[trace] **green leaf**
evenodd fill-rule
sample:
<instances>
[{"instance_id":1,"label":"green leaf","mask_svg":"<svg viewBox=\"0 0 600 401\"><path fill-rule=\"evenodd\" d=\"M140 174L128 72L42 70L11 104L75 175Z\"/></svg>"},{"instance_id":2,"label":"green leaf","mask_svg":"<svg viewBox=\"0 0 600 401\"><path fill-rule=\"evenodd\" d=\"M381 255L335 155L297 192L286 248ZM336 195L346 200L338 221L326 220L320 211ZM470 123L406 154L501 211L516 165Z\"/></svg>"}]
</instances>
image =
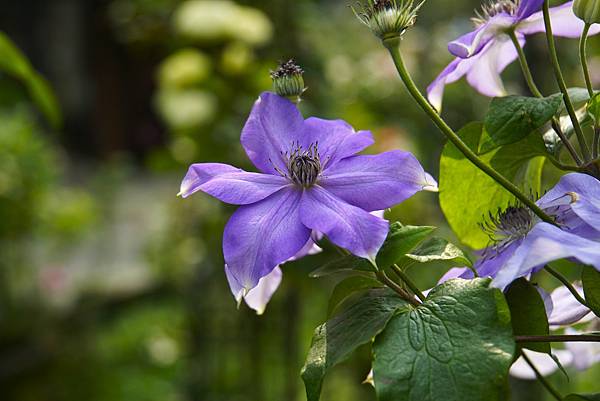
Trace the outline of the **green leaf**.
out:
<instances>
[{"instance_id":1,"label":"green leaf","mask_svg":"<svg viewBox=\"0 0 600 401\"><path fill-rule=\"evenodd\" d=\"M567 90L574 108L578 109L586 105L590 98L587 88L574 87ZM568 113L564 102L561 102L561 105L558 111L560 113ZM560 92L553 96L563 96Z\"/></svg>"},{"instance_id":2,"label":"green leaf","mask_svg":"<svg viewBox=\"0 0 600 401\"><path fill-rule=\"evenodd\" d=\"M311 272L308 277L315 278L319 278L339 273L348 272L373 272L374 268L368 260L351 255L346 255L327 263Z\"/></svg>"},{"instance_id":3,"label":"green leaf","mask_svg":"<svg viewBox=\"0 0 600 401\"><path fill-rule=\"evenodd\" d=\"M565 401L600 401L600 394L571 394L562 399Z\"/></svg>"},{"instance_id":4,"label":"green leaf","mask_svg":"<svg viewBox=\"0 0 600 401\"><path fill-rule=\"evenodd\" d=\"M360 276L352 276L340 281L335 287L329 300L328 311L328 317L331 317L339 306L341 304L353 294L360 291L368 290L374 288L382 287L382 285L376 278Z\"/></svg>"},{"instance_id":5,"label":"green leaf","mask_svg":"<svg viewBox=\"0 0 600 401\"><path fill-rule=\"evenodd\" d=\"M511 319L514 335L549 335L549 325L544 303L539 292L531 283L523 278L521 278L512 283L505 294L511 314ZM549 343L520 343L519 347L530 349L534 351L550 354L551 350Z\"/></svg>"},{"instance_id":6,"label":"green leaf","mask_svg":"<svg viewBox=\"0 0 600 401\"><path fill-rule=\"evenodd\" d=\"M499 208L505 208L514 198L511 194L475 166L451 143L446 143L440 161L440 205L452 229L463 243L475 249L485 248L490 238L477 226L490 211L495 211ZM496 149L481 156L482 160L526 191L539 188L541 179L541 169L537 168L529 169L530 164L535 162L539 168L540 160L535 158L546 154L542 139L532 135L519 142ZM459 135L472 150L477 149L482 133L482 123L471 123L459 131Z\"/></svg>"},{"instance_id":7,"label":"green leaf","mask_svg":"<svg viewBox=\"0 0 600 401\"><path fill-rule=\"evenodd\" d=\"M387 238L377 256L376 260L379 268L385 268L394 264L412 250L437 228L430 226L404 226L397 222L390 225L390 231Z\"/></svg>"},{"instance_id":8,"label":"green leaf","mask_svg":"<svg viewBox=\"0 0 600 401\"><path fill-rule=\"evenodd\" d=\"M301 373L306 389L308 401L317 401L320 395L323 378L330 369L347 358L356 348L371 341L385 326L392 315L408 309L407 304L394 293L389 290L372 290L366 295L357 300L354 304L319 327L315 330L307 359Z\"/></svg>"},{"instance_id":9,"label":"green leaf","mask_svg":"<svg viewBox=\"0 0 600 401\"><path fill-rule=\"evenodd\" d=\"M600 317L600 273L594 268L590 266L584 266L582 273L582 280L584 293L586 302L590 308L596 316Z\"/></svg>"},{"instance_id":10,"label":"green leaf","mask_svg":"<svg viewBox=\"0 0 600 401\"><path fill-rule=\"evenodd\" d=\"M600 123L600 94L596 94L593 98L590 99L587 105L587 109L588 113L595 123L598 124Z\"/></svg>"},{"instance_id":11,"label":"green leaf","mask_svg":"<svg viewBox=\"0 0 600 401\"><path fill-rule=\"evenodd\" d=\"M433 261L446 261L454 263L455 266L466 266L471 267L472 263L462 250L445 239L437 237L434 237L427 240L420 245L413 251L406 255L408 258L421 263L425 263Z\"/></svg>"},{"instance_id":12,"label":"green leaf","mask_svg":"<svg viewBox=\"0 0 600 401\"><path fill-rule=\"evenodd\" d=\"M425 302L408 313L395 315L389 322L383 332L377 336L373 347L374 357L374 380L379 401L407 401L411 400L428 401L503 401L507 383L507 377L515 349L508 307L501 292L497 289L489 288L490 279L458 280L449 281L433 289Z\"/></svg>"},{"instance_id":13,"label":"green leaf","mask_svg":"<svg viewBox=\"0 0 600 401\"><path fill-rule=\"evenodd\" d=\"M398 222L395 222L390 225L389 233L376 258L377 263L379 268L385 268L390 266L399 260L427 237L437 227L427 226L405 226ZM310 273L310 277L315 278L322 277L336 273L353 271L374 272L374 267L368 260L357 257L353 255L346 255L324 265Z\"/></svg>"},{"instance_id":14,"label":"green leaf","mask_svg":"<svg viewBox=\"0 0 600 401\"><path fill-rule=\"evenodd\" d=\"M21 81L27 89L32 99L54 128L59 128L62 123L62 118L58 101L48 83L41 75L34 70L27 59L8 37L5 33L0 32L0 69L8 74Z\"/></svg>"},{"instance_id":15,"label":"green leaf","mask_svg":"<svg viewBox=\"0 0 600 401\"><path fill-rule=\"evenodd\" d=\"M519 141L551 120L556 114L562 102L562 95L554 95L547 98L541 98L517 96L510 96L493 99L485 119L485 130L487 133L485 140L480 143L479 149L479 153L485 153L503 145L511 144Z\"/></svg>"}]
</instances>

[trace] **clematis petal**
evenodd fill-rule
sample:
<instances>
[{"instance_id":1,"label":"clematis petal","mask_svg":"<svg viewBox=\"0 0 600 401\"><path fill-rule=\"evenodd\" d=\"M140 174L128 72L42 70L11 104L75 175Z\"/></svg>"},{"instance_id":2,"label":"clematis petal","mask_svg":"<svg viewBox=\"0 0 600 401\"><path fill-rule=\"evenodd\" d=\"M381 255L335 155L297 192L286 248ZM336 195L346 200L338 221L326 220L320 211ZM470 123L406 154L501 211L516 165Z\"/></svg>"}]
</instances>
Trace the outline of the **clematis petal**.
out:
<instances>
[{"instance_id":1,"label":"clematis petal","mask_svg":"<svg viewBox=\"0 0 600 401\"><path fill-rule=\"evenodd\" d=\"M562 200L566 201L570 206L574 213L585 222L592 227L600 227L600 181L590 175L578 173L571 173L563 176L555 186L539 200L541 205L548 205L557 204Z\"/></svg>"},{"instance_id":2,"label":"clematis petal","mask_svg":"<svg viewBox=\"0 0 600 401\"><path fill-rule=\"evenodd\" d=\"M584 22L577 17L573 11L573 2L571 1L556 7L550 8L550 13L553 35L558 37L577 38L581 36L584 26ZM516 29L518 33L526 35L545 32L545 26L542 12L538 12L519 23ZM590 30L590 35L594 35L600 32L600 25L593 24Z\"/></svg>"},{"instance_id":3,"label":"clematis petal","mask_svg":"<svg viewBox=\"0 0 600 401\"><path fill-rule=\"evenodd\" d=\"M577 370L582 371L589 368L600 361L600 343L596 342L588 342L590 343L582 342L578 343L572 342L567 342L565 345L568 351L572 352L573 358L573 365ZM573 335L583 334L573 328L567 328L564 334Z\"/></svg>"},{"instance_id":4,"label":"clematis petal","mask_svg":"<svg viewBox=\"0 0 600 401\"><path fill-rule=\"evenodd\" d=\"M320 157L325 168L330 167L338 161L347 157L352 156L370 146L375 142L370 131L361 131L357 132L349 124L342 120L326 120L314 117L311 117L305 120L304 131L299 139L305 149L312 144L317 143Z\"/></svg>"},{"instance_id":5,"label":"clematis petal","mask_svg":"<svg viewBox=\"0 0 600 401\"><path fill-rule=\"evenodd\" d=\"M372 215L360 208L350 205L319 186L316 186L304 191L300 208L300 215L303 224L312 229L324 233L335 244L347 249L357 256L374 260L387 235L389 228L387 221Z\"/></svg>"},{"instance_id":6,"label":"clematis petal","mask_svg":"<svg viewBox=\"0 0 600 401\"><path fill-rule=\"evenodd\" d=\"M538 223L531 231L516 250L513 255L498 273L493 282L494 287L503 289L514 280L527 275L536 269L552 261L567 258L574 258L580 262L600 268L600 243L566 232L557 227L547 223Z\"/></svg>"},{"instance_id":7,"label":"clematis petal","mask_svg":"<svg viewBox=\"0 0 600 401\"><path fill-rule=\"evenodd\" d=\"M255 166L264 173L277 174L275 167L285 171L285 163L282 152L289 151L292 145L301 135L303 128L304 120L296 105L289 100L269 92L263 92L255 103L241 134L241 142L248 156Z\"/></svg>"},{"instance_id":8,"label":"clematis petal","mask_svg":"<svg viewBox=\"0 0 600 401\"><path fill-rule=\"evenodd\" d=\"M260 279L258 285L249 291L244 298L245 302L251 309L255 310L258 315L262 315L264 312L268 303L280 285L282 280L282 273L281 269L278 265L272 272Z\"/></svg>"},{"instance_id":9,"label":"clematis petal","mask_svg":"<svg viewBox=\"0 0 600 401\"><path fill-rule=\"evenodd\" d=\"M506 96L506 92L500 74L511 63L519 57L513 43L507 35L501 35L491 42L488 45L481 53L476 63L474 63L467 73L467 82L481 94L490 97ZM520 36L518 39L522 47L525 42L524 36Z\"/></svg>"},{"instance_id":10,"label":"clematis petal","mask_svg":"<svg viewBox=\"0 0 600 401\"><path fill-rule=\"evenodd\" d=\"M516 14L518 20L522 20L527 18L533 14L541 10L542 6L543 6L544 0L521 0L518 10Z\"/></svg>"},{"instance_id":11,"label":"clematis petal","mask_svg":"<svg viewBox=\"0 0 600 401\"><path fill-rule=\"evenodd\" d=\"M473 272L469 268L465 267L456 267L448 270L438 281L438 285L442 284L447 281L458 278L466 279L470 279L474 277Z\"/></svg>"},{"instance_id":12,"label":"clematis petal","mask_svg":"<svg viewBox=\"0 0 600 401\"><path fill-rule=\"evenodd\" d=\"M241 206L231 217L225 228L223 238L223 249L232 291L238 302L243 295L255 287L261 278L269 274L275 267L298 253L308 241L311 231L301 223L299 213L302 192L294 188L284 188L265 199L251 205Z\"/></svg>"},{"instance_id":13,"label":"clematis petal","mask_svg":"<svg viewBox=\"0 0 600 401\"><path fill-rule=\"evenodd\" d=\"M463 77L477 61L479 55L467 59L457 58L451 62L427 88L428 101L440 112L442 109L442 103L445 86L449 84L457 81Z\"/></svg>"},{"instance_id":14,"label":"clematis petal","mask_svg":"<svg viewBox=\"0 0 600 401\"><path fill-rule=\"evenodd\" d=\"M547 376L557 371L559 367L549 354L532 351L524 348L523 351L542 375L543 376ZM527 362L520 356L510 369L510 375L517 378L525 380L534 380L538 378ZM564 367L571 365L573 362L573 354L567 350L555 350L553 353Z\"/></svg>"},{"instance_id":15,"label":"clematis petal","mask_svg":"<svg viewBox=\"0 0 600 401\"><path fill-rule=\"evenodd\" d=\"M439 111L442 109L442 100L445 86L449 84L457 81L466 75L470 85L480 93L489 97L504 96L506 92L502 81L500 75L505 68L515 60L518 56L513 44L506 35L502 35L488 43L479 53L472 57L467 59L458 58L451 62L433 82L429 86L427 90L429 102ZM525 39L521 34L518 38L520 45L524 47Z\"/></svg>"},{"instance_id":16,"label":"clematis petal","mask_svg":"<svg viewBox=\"0 0 600 401\"><path fill-rule=\"evenodd\" d=\"M462 36L448 44L448 49L451 54L463 59L472 57L484 49L484 47L500 33L511 26L515 23L515 18L505 13L501 13L496 15L475 30Z\"/></svg>"},{"instance_id":17,"label":"clematis petal","mask_svg":"<svg viewBox=\"0 0 600 401\"><path fill-rule=\"evenodd\" d=\"M581 321L585 316L593 317L588 308L577 301L571 293L564 285L554 290L550 295L553 307L551 311L548 315L548 321L551 326L563 326L572 324ZM579 294L583 297L583 289L577 285L573 285L577 290Z\"/></svg>"},{"instance_id":18,"label":"clematis petal","mask_svg":"<svg viewBox=\"0 0 600 401\"><path fill-rule=\"evenodd\" d=\"M269 174L255 173L245 171L228 165L215 163L192 164L181 184L180 195L185 198L199 191L205 192L226 203L241 205L254 203L261 200L278 191L289 183L285 178Z\"/></svg>"},{"instance_id":19,"label":"clematis petal","mask_svg":"<svg viewBox=\"0 0 600 401\"><path fill-rule=\"evenodd\" d=\"M423 168L416 158L409 152L396 150L374 155L362 155L349 157L340 161L325 172L319 183L322 187L344 201L368 211L373 211L389 208L409 198L418 192L424 190L437 191L437 183Z\"/></svg>"},{"instance_id":20,"label":"clematis petal","mask_svg":"<svg viewBox=\"0 0 600 401\"><path fill-rule=\"evenodd\" d=\"M481 252L486 256L481 258L475 263L474 267L481 277L496 277L498 273L512 256L521 243L521 241L515 241L500 249L489 248Z\"/></svg>"}]
</instances>

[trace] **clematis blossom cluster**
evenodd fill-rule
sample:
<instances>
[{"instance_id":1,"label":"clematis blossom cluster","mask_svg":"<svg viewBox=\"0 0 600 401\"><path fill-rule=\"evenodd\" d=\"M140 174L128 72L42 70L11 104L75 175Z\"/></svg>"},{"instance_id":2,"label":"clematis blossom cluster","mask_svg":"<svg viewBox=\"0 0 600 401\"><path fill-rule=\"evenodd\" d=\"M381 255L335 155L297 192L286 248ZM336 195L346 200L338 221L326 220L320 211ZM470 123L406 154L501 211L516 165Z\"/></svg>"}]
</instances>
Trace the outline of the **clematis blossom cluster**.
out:
<instances>
[{"instance_id":1,"label":"clematis blossom cluster","mask_svg":"<svg viewBox=\"0 0 600 401\"><path fill-rule=\"evenodd\" d=\"M600 181L588 175L579 173L571 173L562 177L557 185L536 202L539 207L555 219L557 226L542 221L529 210L524 207L510 207L493 218L484 228L489 231L492 243L489 247L480 252L481 256L474 266L480 276L492 277L494 286L503 289L518 278L527 276L542 269L547 263L561 259L570 258L580 263L590 265L600 270L600 187ZM465 268L452 269L442 278L442 282L452 278L473 278L473 272Z\"/></svg>"},{"instance_id":2,"label":"clematis blossom cluster","mask_svg":"<svg viewBox=\"0 0 600 401\"><path fill-rule=\"evenodd\" d=\"M390 208L423 190L437 191L437 184L411 153L399 150L373 155L356 155L374 143L371 133L367 131L356 132L349 124L340 120L325 120L313 117L304 119L296 105L290 101L273 93L265 92L257 100L242 131L241 142L250 160L260 172L248 172L232 166L218 163L200 163L191 165L181 185L180 195L185 198L199 191L206 193L226 203L240 206L227 223L223 236L223 249L226 274L234 297L239 303L243 298L260 311L276 287L281 276L277 266L291 258L303 256L315 245L313 239L316 232L325 235L331 242L360 257L374 260L388 233L388 221L369 212Z\"/></svg>"},{"instance_id":3,"label":"clematis blossom cluster","mask_svg":"<svg viewBox=\"0 0 600 401\"><path fill-rule=\"evenodd\" d=\"M467 82L480 93L489 97L506 96L506 92L500 75L504 69L518 58L517 49L507 33L513 30L520 46L525 46L527 36L545 31L542 9L543 0L497 0L483 7L482 12L473 20L476 29L447 44L449 52L456 57L429 86L427 91L429 100L436 109L441 110L445 86L466 76ZM569 38L580 38L585 23L574 14L572 1L549 9L554 36ZM600 25L594 25L590 31L590 36L600 32Z\"/></svg>"}]
</instances>

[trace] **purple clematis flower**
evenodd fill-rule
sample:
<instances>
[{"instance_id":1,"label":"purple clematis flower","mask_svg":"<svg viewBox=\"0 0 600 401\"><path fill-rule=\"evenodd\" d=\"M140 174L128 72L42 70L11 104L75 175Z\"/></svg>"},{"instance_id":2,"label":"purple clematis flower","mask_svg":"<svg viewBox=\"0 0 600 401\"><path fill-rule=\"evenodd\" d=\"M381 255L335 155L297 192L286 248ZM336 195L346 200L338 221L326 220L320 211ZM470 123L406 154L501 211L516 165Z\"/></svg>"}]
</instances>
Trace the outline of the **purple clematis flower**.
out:
<instances>
[{"instance_id":1,"label":"purple clematis flower","mask_svg":"<svg viewBox=\"0 0 600 401\"><path fill-rule=\"evenodd\" d=\"M505 96L506 94L500 75L505 68L518 58L517 50L506 32L513 29L522 48L525 44L527 35L545 32L542 9L543 0L495 0L494 2L484 6L481 12L473 19L476 29L449 43L447 50L456 57L428 87L428 97L433 106L441 110L443 94L446 85L457 81L466 75L468 83L483 95L491 97ZM560 6L550 9L553 34L560 37L575 38L580 37L585 23L575 16L572 9L572 0ZM590 30L590 34L600 33L600 27L596 24Z\"/></svg>"},{"instance_id":2,"label":"purple clematis flower","mask_svg":"<svg viewBox=\"0 0 600 401\"><path fill-rule=\"evenodd\" d=\"M481 252L481 257L474 266L480 276L488 276L494 278L493 285L504 290L515 279L527 276L539 270L549 262L570 257L580 263L591 265L600 270L600 231L597 230L600 207L600 181L586 174L572 173L562 177L557 185L535 203L548 214L554 217L559 227L540 221L528 208L511 206L496 216L492 216L490 221L483 226L489 234L493 244ZM467 269L452 269L440 280L445 281L452 278L473 278L473 273Z\"/></svg>"},{"instance_id":3,"label":"purple clematis flower","mask_svg":"<svg viewBox=\"0 0 600 401\"><path fill-rule=\"evenodd\" d=\"M351 126L341 120L331 121L312 117L305 120L292 102L269 92L262 94L255 104L241 135L241 142L248 156L261 173L247 172L225 164L209 163L195 164L191 166L181 185L181 196L186 197L198 191L204 192L224 202L240 206L224 228L223 250L230 287L238 302L278 265L296 255L309 243L313 231L327 235L330 241L358 256L373 260L384 241L388 231L388 221L372 215L368 212L388 208L401 202L422 190L437 190L437 184L411 153L397 150L375 155L355 155L373 143L373 139L369 131L355 132Z\"/></svg>"}]
</instances>

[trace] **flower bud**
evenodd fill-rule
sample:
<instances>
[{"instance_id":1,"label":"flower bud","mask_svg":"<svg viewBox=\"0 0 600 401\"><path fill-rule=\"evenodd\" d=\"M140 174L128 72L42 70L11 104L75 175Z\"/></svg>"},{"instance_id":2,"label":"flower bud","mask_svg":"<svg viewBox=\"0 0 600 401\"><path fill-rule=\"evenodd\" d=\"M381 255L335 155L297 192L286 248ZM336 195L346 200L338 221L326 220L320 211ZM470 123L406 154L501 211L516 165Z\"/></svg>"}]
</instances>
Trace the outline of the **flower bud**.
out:
<instances>
[{"instance_id":1,"label":"flower bud","mask_svg":"<svg viewBox=\"0 0 600 401\"><path fill-rule=\"evenodd\" d=\"M576 16L588 24L600 23L600 0L575 0L573 4L573 10Z\"/></svg>"},{"instance_id":2,"label":"flower bud","mask_svg":"<svg viewBox=\"0 0 600 401\"><path fill-rule=\"evenodd\" d=\"M368 0L359 2L358 9L351 8L359 20L365 25L370 28L373 33L382 40L401 37L406 30L412 26L416 21L418 11L423 4L425 0L416 5L414 0Z\"/></svg>"},{"instance_id":3,"label":"flower bud","mask_svg":"<svg viewBox=\"0 0 600 401\"><path fill-rule=\"evenodd\" d=\"M286 97L295 102L299 101L301 96L306 89L304 85L303 74L304 72L302 68L297 65L293 59L288 60L290 61L280 63L279 67L275 71L271 71L271 76L273 83L273 89L279 96Z\"/></svg>"}]
</instances>

